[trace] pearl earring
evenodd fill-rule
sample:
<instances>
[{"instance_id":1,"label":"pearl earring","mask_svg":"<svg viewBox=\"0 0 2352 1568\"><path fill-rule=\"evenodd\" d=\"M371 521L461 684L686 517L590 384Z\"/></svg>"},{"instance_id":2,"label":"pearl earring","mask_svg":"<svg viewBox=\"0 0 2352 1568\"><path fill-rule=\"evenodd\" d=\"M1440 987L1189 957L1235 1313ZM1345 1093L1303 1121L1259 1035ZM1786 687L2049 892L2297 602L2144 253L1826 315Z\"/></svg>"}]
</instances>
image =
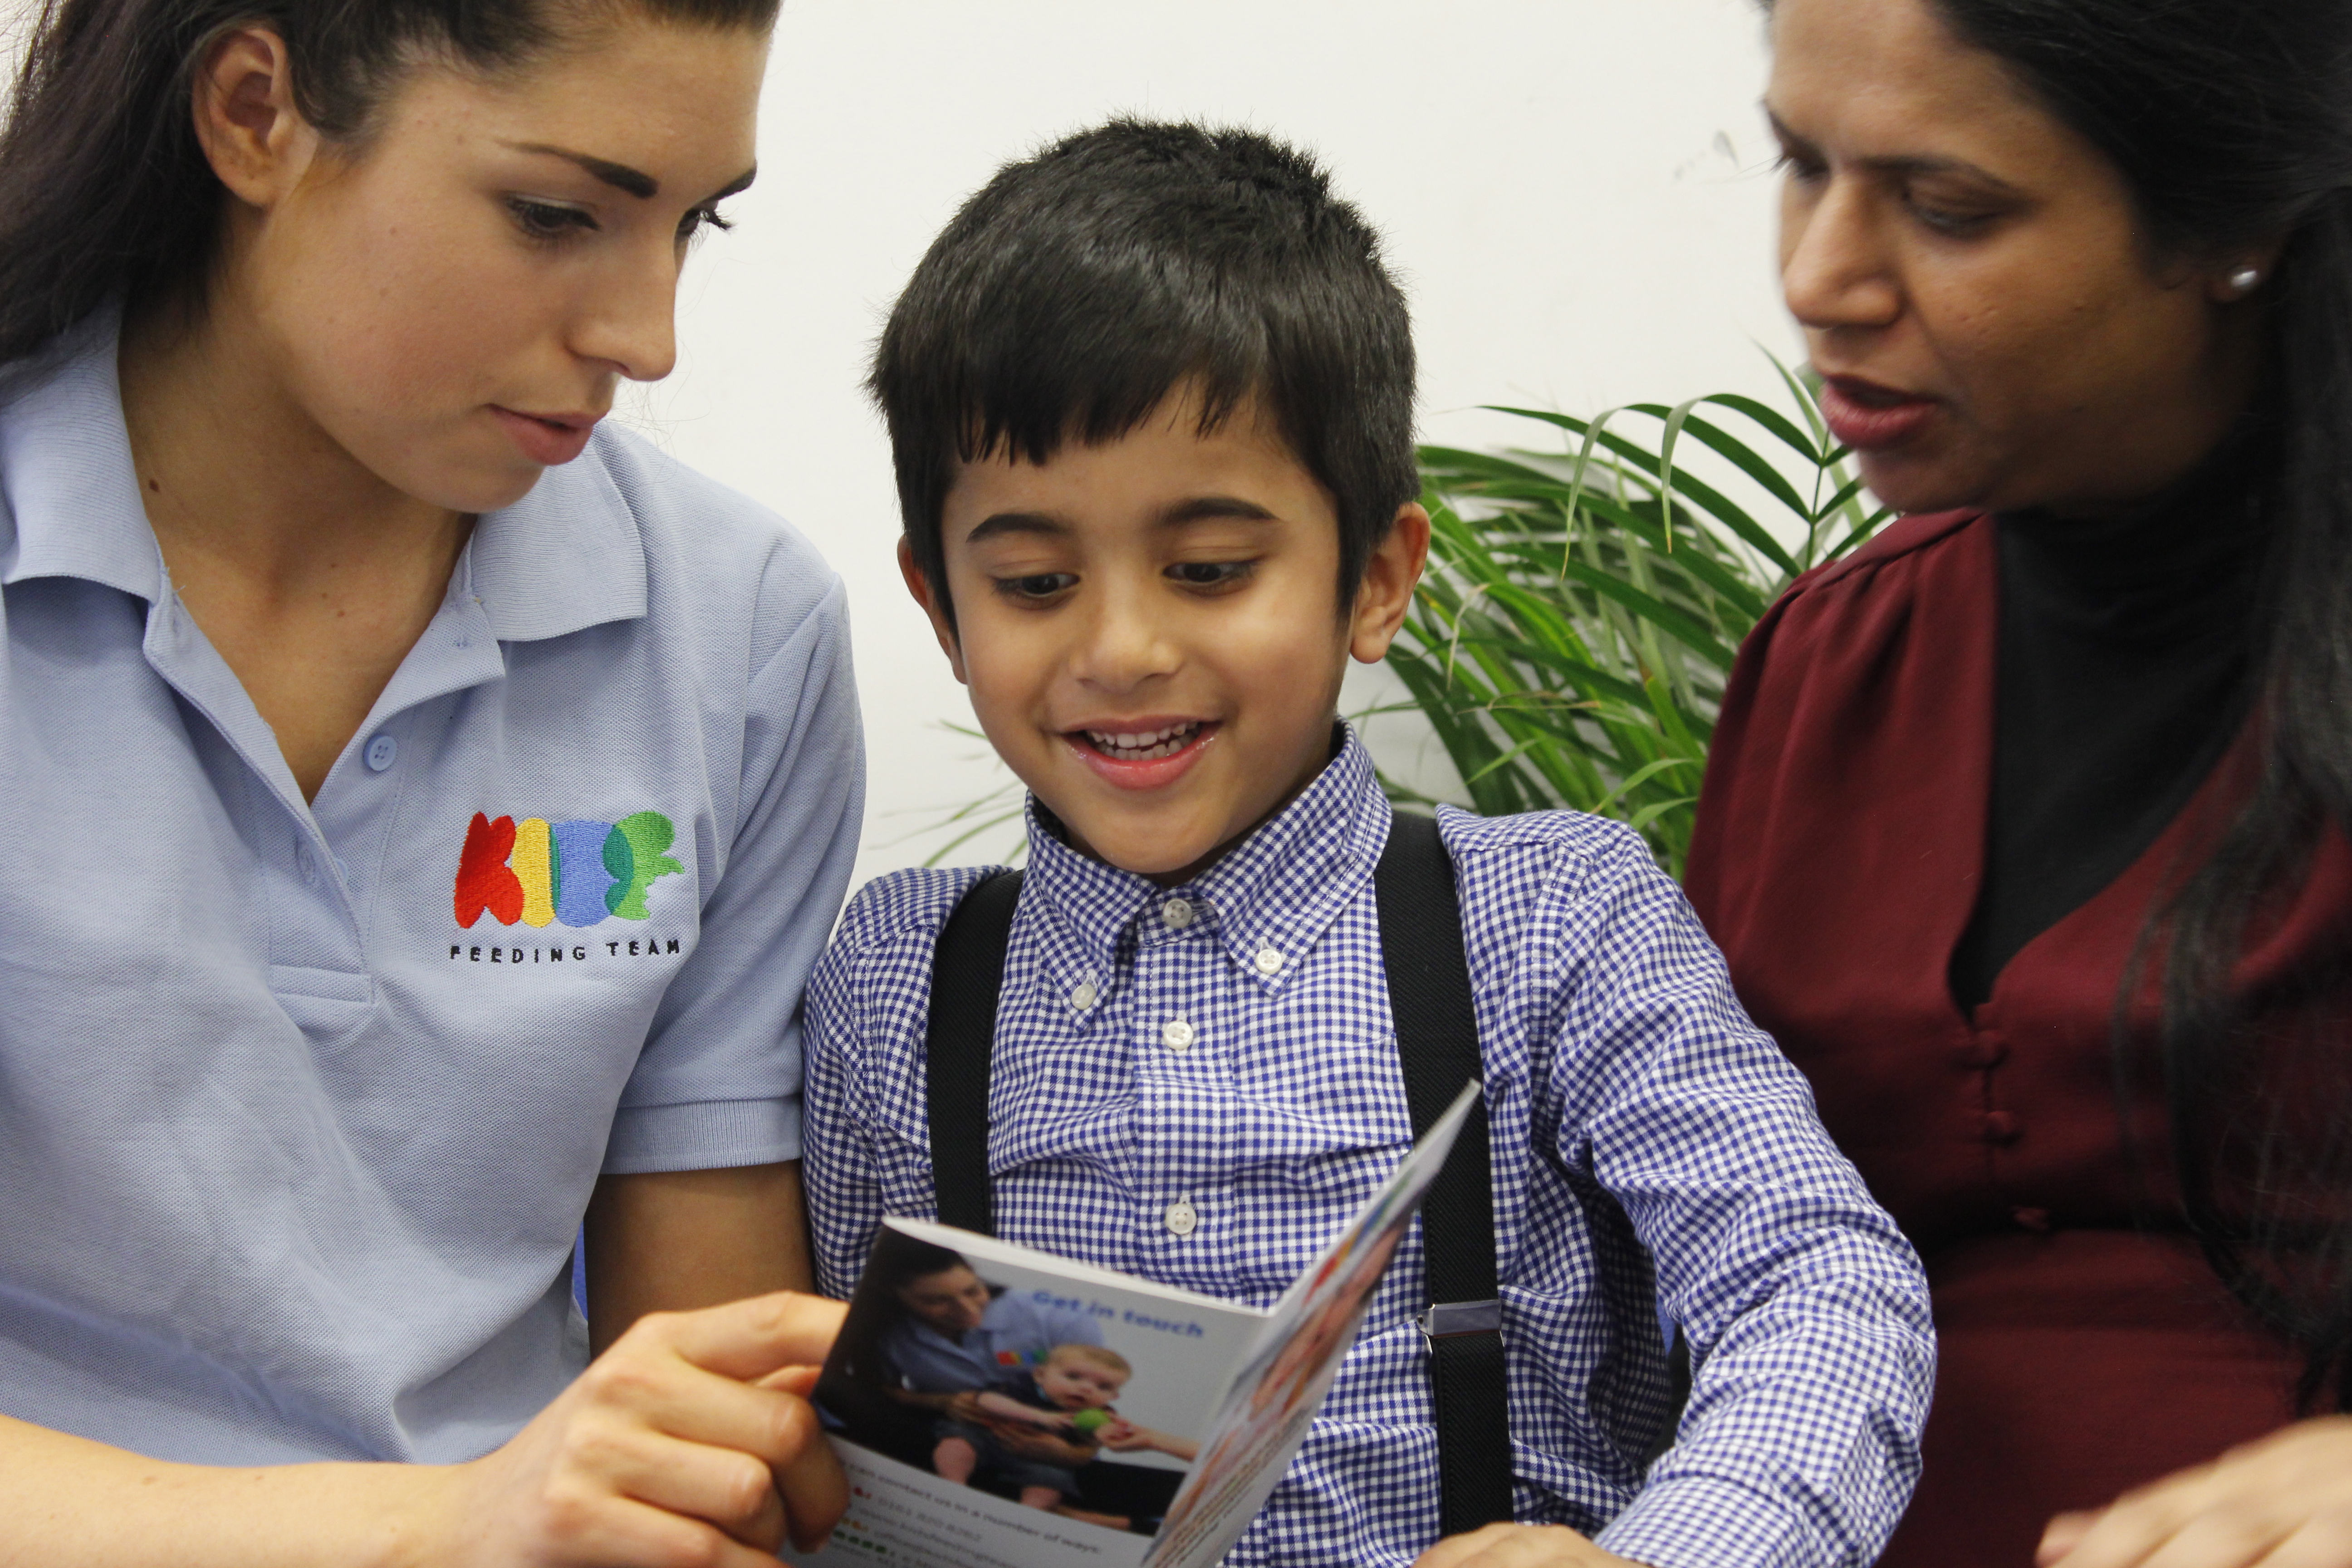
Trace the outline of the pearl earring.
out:
<instances>
[{"instance_id":1,"label":"pearl earring","mask_svg":"<svg viewBox=\"0 0 2352 1568\"><path fill-rule=\"evenodd\" d=\"M2249 265L2240 268L2229 275L2228 283L2234 292L2241 295L2250 294L2263 282L2263 274L2258 268Z\"/></svg>"}]
</instances>

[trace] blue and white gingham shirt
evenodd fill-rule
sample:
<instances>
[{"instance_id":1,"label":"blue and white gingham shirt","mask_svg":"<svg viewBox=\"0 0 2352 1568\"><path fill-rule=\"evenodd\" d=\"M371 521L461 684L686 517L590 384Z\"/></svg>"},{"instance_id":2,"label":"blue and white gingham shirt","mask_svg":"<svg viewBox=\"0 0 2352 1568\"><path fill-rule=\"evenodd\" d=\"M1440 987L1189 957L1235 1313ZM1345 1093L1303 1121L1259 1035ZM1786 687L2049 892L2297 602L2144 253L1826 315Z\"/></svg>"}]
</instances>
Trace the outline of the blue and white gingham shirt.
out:
<instances>
[{"instance_id":1,"label":"blue and white gingham shirt","mask_svg":"<svg viewBox=\"0 0 2352 1568\"><path fill-rule=\"evenodd\" d=\"M1567 812L1484 820L1449 808L1440 815L1461 893L1488 1095L1518 1519L1565 1523L1657 1568L1869 1563L1890 1533L1913 1483L1935 1360L1927 1289L1914 1253L1818 1124L1806 1083L1740 1011L1715 948L1637 837L1620 826ZM1391 820L1368 758L1353 737L1307 791L1191 885L1172 890L1075 853L1031 816L1032 862L1010 935L989 1105L996 1223L1005 1238L1192 1289L1267 1306L1397 1164L1412 1138L1381 958L1372 875ZM979 870L898 872L855 900L809 991L805 1157L821 1276L828 1290L849 1293L882 1215L934 1216L925 1100L924 1033L936 934ZM1286 1479L1227 1561L1234 1565L1407 1564L1437 1536L1438 1493L1426 1343L1408 1320L1424 1300L1416 1228ZM1654 1314L1659 1303L1685 1329L1699 1370L1675 1446L1643 1473L1644 1438L1662 1426L1666 1392ZM1186 1235L1168 1212L1181 1201L1198 1216Z\"/></svg>"}]
</instances>

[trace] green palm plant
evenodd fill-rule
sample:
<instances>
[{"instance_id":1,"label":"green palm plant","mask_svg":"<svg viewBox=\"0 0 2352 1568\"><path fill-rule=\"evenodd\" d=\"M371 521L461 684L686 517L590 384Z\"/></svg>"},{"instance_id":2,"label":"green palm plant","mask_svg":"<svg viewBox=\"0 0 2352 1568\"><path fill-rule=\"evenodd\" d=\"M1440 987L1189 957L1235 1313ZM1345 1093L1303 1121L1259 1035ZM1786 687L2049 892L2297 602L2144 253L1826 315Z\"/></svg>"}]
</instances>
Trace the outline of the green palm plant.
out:
<instances>
[{"instance_id":1,"label":"green palm plant","mask_svg":"<svg viewBox=\"0 0 2352 1568\"><path fill-rule=\"evenodd\" d=\"M1809 386L1782 368L1790 413L1742 395L1712 395L1673 407L1636 404L1590 421L1529 409L1496 409L1566 433L1560 451L1489 453L1428 446L1420 453L1433 529L1431 564L1390 661L1449 755L1475 807L1487 815L1563 806L1620 817L1642 833L1670 874L1682 874L1707 746L1734 653L1750 627L1795 575L1857 547L1885 522L1829 434ZM1691 441L1713 455L1700 459L1720 486L1676 463Z\"/></svg>"}]
</instances>

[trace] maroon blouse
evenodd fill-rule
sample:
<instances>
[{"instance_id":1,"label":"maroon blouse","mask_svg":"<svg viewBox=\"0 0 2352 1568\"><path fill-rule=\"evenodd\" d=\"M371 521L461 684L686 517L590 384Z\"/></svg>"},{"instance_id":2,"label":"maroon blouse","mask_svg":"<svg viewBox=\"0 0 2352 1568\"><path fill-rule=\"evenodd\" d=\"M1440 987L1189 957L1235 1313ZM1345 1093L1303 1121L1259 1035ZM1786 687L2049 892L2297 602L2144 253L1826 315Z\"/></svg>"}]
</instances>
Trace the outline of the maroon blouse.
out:
<instances>
[{"instance_id":1,"label":"maroon blouse","mask_svg":"<svg viewBox=\"0 0 2352 1568\"><path fill-rule=\"evenodd\" d=\"M2187 1237L2135 1226L2150 1195L2128 1164L2110 1071L2116 997L2153 902L2219 822L2248 753L2238 745L2151 848L2104 890L2029 943L2000 971L1988 1001L1965 1016L1951 998L1948 964L1976 904L1991 779L1999 580L1992 520L1965 512L1905 519L1844 561L1807 575L1769 611L1741 650L1715 741L1685 884L1752 1014L1812 1080L1823 1121L1921 1250L1935 1293L1941 1360L1920 1490L1884 1563L1894 1568L2025 1568L2052 1514L2092 1506L2286 1423L2299 1361L2288 1345L2248 1324ZM2340 952L2352 939L2352 847L2331 837L2302 889L2264 928L2238 973L2241 984L2266 989L2321 945ZM2137 1108L2141 1147L2162 1158L2162 1110L2153 1096Z\"/></svg>"}]
</instances>

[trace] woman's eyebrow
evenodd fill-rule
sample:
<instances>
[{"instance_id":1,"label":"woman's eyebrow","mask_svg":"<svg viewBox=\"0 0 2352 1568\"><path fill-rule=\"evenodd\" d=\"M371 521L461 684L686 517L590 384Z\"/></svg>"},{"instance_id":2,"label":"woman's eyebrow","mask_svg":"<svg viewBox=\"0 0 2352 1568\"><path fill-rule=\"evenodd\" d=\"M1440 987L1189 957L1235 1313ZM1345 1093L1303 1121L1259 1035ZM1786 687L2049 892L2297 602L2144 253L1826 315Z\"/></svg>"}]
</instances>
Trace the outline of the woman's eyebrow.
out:
<instances>
[{"instance_id":1,"label":"woman's eyebrow","mask_svg":"<svg viewBox=\"0 0 2352 1568\"><path fill-rule=\"evenodd\" d=\"M625 165L553 145L538 143L505 142L511 150L536 154L551 156L570 162L603 182L641 199L649 199L658 194L659 183L655 177Z\"/></svg>"},{"instance_id":2,"label":"woman's eyebrow","mask_svg":"<svg viewBox=\"0 0 2352 1568\"><path fill-rule=\"evenodd\" d=\"M2021 197L2026 194L2015 184L1979 164L1959 158L1923 153L1882 155L1856 160L1864 166L1879 173L1906 176L1957 175L1970 179L1991 188L1997 194ZM1818 157L1820 150L1811 140L1795 132L1767 105L1765 111L1772 132L1786 148Z\"/></svg>"}]
</instances>

